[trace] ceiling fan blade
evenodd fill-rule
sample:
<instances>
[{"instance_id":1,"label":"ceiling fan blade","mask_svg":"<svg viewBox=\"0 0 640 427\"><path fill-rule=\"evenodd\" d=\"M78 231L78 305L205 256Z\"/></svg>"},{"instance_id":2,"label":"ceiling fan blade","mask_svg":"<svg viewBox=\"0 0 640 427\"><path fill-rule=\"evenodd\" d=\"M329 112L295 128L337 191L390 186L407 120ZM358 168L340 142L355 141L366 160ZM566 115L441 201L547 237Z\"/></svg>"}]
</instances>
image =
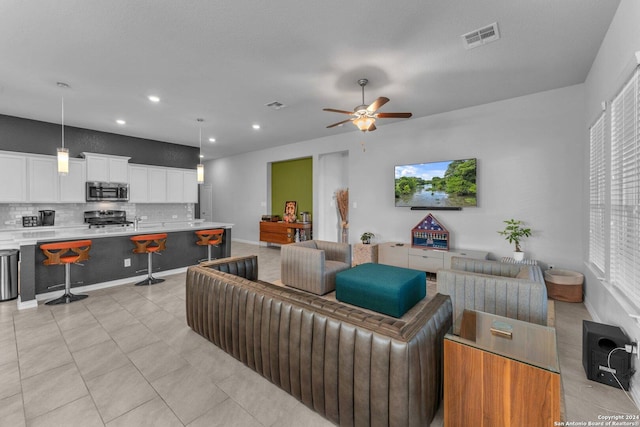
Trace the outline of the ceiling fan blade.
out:
<instances>
[{"instance_id":1,"label":"ceiling fan blade","mask_svg":"<svg viewBox=\"0 0 640 427\"><path fill-rule=\"evenodd\" d=\"M340 110L336 109L328 108L324 108L323 111L340 113L343 114L347 114L351 115L354 114L353 111Z\"/></svg>"},{"instance_id":2,"label":"ceiling fan blade","mask_svg":"<svg viewBox=\"0 0 640 427\"><path fill-rule=\"evenodd\" d=\"M378 118L408 118L412 117L412 113L384 113L380 112L382 113L377 113L376 116Z\"/></svg>"},{"instance_id":3,"label":"ceiling fan blade","mask_svg":"<svg viewBox=\"0 0 640 427\"><path fill-rule=\"evenodd\" d=\"M372 123L367 130L369 132L376 130L377 128L374 123Z\"/></svg>"},{"instance_id":4,"label":"ceiling fan blade","mask_svg":"<svg viewBox=\"0 0 640 427\"><path fill-rule=\"evenodd\" d=\"M327 128L332 128L341 125L345 123L350 122L353 120L351 119L347 119L340 122L335 123L331 125L327 126Z\"/></svg>"},{"instance_id":5,"label":"ceiling fan blade","mask_svg":"<svg viewBox=\"0 0 640 427\"><path fill-rule=\"evenodd\" d=\"M374 113L376 111L389 101L389 99L385 97L379 97L372 103L367 107L367 111L370 113Z\"/></svg>"}]
</instances>

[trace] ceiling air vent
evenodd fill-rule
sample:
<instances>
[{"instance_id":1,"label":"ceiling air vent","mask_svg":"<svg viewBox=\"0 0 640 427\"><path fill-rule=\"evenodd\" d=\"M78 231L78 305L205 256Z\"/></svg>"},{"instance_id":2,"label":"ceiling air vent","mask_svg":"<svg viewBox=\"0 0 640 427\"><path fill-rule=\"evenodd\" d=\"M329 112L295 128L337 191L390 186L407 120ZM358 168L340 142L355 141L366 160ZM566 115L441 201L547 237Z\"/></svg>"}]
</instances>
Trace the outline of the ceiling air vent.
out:
<instances>
[{"instance_id":1,"label":"ceiling air vent","mask_svg":"<svg viewBox=\"0 0 640 427\"><path fill-rule=\"evenodd\" d=\"M474 31L468 33L461 36L463 42L466 49L470 49L498 40L500 37L497 23L494 23Z\"/></svg>"},{"instance_id":2,"label":"ceiling air vent","mask_svg":"<svg viewBox=\"0 0 640 427\"><path fill-rule=\"evenodd\" d=\"M277 101L273 101L266 104L264 105L275 110L286 108L286 105L282 103Z\"/></svg>"}]
</instances>

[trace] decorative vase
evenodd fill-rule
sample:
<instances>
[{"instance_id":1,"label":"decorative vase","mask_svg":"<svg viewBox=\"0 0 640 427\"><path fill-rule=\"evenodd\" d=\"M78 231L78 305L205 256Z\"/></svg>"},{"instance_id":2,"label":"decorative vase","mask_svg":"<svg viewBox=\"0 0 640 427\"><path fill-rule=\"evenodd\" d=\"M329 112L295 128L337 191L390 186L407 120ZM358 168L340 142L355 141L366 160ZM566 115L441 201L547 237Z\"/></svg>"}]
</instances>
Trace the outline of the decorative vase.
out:
<instances>
[{"instance_id":1,"label":"decorative vase","mask_svg":"<svg viewBox=\"0 0 640 427\"><path fill-rule=\"evenodd\" d=\"M520 251L516 252L514 252L513 255L514 260L518 261L522 261L524 258L524 252Z\"/></svg>"},{"instance_id":2,"label":"decorative vase","mask_svg":"<svg viewBox=\"0 0 640 427\"><path fill-rule=\"evenodd\" d=\"M349 239L348 234L348 229L347 227L343 227L342 229L341 240L342 243L348 243Z\"/></svg>"}]
</instances>

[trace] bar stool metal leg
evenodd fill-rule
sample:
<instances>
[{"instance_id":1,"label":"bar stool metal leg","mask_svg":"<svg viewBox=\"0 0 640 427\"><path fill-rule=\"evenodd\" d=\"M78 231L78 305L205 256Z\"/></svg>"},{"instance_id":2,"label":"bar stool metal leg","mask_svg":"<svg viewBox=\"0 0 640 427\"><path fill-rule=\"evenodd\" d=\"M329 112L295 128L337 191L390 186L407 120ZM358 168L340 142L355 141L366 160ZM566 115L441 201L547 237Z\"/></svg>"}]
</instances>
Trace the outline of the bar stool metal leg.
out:
<instances>
[{"instance_id":1,"label":"bar stool metal leg","mask_svg":"<svg viewBox=\"0 0 640 427\"><path fill-rule=\"evenodd\" d=\"M48 305L67 304L76 301L84 299L88 297L88 295L82 295L84 294L76 295L71 293L70 275L70 271L71 263L65 263L65 293L60 297L46 302L45 304Z\"/></svg>"},{"instance_id":2,"label":"bar stool metal leg","mask_svg":"<svg viewBox=\"0 0 640 427\"><path fill-rule=\"evenodd\" d=\"M146 253L148 258L148 273L146 279L135 284L137 286L146 286L164 282L164 279L157 279L153 277L153 264L152 257L153 253L158 253L166 249L165 245L167 237L167 233L159 233L155 234L134 236L130 238L136 247L132 251L139 254Z\"/></svg>"},{"instance_id":3,"label":"bar stool metal leg","mask_svg":"<svg viewBox=\"0 0 640 427\"><path fill-rule=\"evenodd\" d=\"M153 278L152 273L153 269L152 258L153 252L149 252L147 253L148 257L148 275L146 279L135 284L135 286L144 286L151 285L163 282L166 280L164 279Z\"/></svg>"}]
</instances>

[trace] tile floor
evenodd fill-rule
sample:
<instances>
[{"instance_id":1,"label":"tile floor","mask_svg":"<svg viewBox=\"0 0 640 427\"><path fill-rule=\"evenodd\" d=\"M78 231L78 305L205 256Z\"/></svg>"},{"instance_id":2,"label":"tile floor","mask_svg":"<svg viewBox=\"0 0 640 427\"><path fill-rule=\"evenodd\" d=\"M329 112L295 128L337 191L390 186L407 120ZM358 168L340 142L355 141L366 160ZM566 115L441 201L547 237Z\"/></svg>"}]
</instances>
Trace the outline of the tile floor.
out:
<instances>
[{"instance_id":1,"label":"tile floor","mask_svg":"<svg viewBox=\"0 0 640 427\"><path fill-rule=\"evenodd\" d=\"M149 287L122 286L91 292L88 299L65 306L40 306L36 309L17 311L15 301L0 303L0 426L247 426L326 426L333 425L281 390L186 327L184 311L184 273L166 277L166 282ZM590 318L583 304L556 303L556 320L559 351L568 421L597 421L599 415L622 414L638 414L638 409L619 390L585 379L581 361L582 320ZM232 255L257 253L260 260L260 279L270 281L279 280L279 250L234 242ZM431 426L442 426L441 409Z\"/></svg>"}]
</instances>

